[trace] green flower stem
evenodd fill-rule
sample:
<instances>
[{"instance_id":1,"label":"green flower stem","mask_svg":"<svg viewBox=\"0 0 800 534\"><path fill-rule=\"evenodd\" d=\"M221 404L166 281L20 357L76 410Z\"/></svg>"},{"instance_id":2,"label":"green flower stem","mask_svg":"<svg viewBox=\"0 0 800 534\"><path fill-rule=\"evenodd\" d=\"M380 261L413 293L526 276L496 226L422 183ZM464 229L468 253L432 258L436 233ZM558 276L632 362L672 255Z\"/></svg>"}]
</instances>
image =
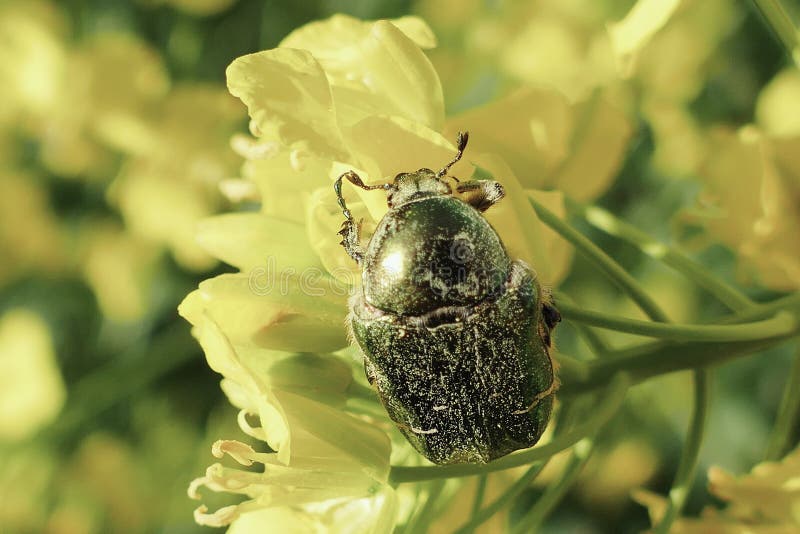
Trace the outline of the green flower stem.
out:
<instances>
[{"instance_id":1,"label":"green flower stem","mask_svg":"<svg viewBox=\"0 0 800 534\"><path fill-rule=\"evenodd\" d=\"M431 522L435 517L436 506L445 486L446 480L443 479L430 481L428 495L424 503L410 519L402 531L411 534L419 532L426 532Z\"/></svg>"},{"instance_id":2,"label":"green flower stem","mask_svg":"<svg viewBox=\"0 0 800 534\"><path fill-rule=\"evenodd\" d=\"M530 532L538 532L545 519L555 508L573 484L589 459L594 448L594 438L586 437L576 444L564 469L558 481L549 486L535 504L511 529L511 534L520 534Z\"/></svg>"},{"instance_id":3,"label":"green flower stem","mask_svg":"<svg viewBox=\"0 0 800 534\"><path fill-rule=\"evenodd\" d=\"M693 482L697 466L700 449L703 439L710 401L710 389L711 381L707 370L697 370L694 374L694 409L687 437L684 444L676 476L669 493L668 504L664 516L654 529L654 534L667 534L674 521L683 509Z\"/></svg>"},{"instance_id":4,"label":"green flower stem","mask_svg":"<svg viewBox=\"0 0 800 534\"><path fill-rule=\"evenodd\" d=\"M475 523L482 506L485 495L486 488L488 480L488 474L482 474L477 477L476 492L474 497L470 516L471 518L471 523ZM472 532L469 530L465 532Z\"/></svg>"},{"instance_id":5,"label":"green flower stem","mask_svg":"<svg viewBox=\"0 0 800 534\"><path fill-rule=\"evenodd\" d=\"M800 291L769 302L756 304L753 308L747 310L721 319L715 322L724 323L738 323L751 321L761 319L772 316L779 311L789 311L800 317Z\"/></svg>"},{"instance_id":6,"label":"green flower stem","mask_svg":"<svg viewBox=\"0 0 800 534\"><path fill-rule=\"evenodd\" d=\"M574 395L600 388L619 372L630 373L632 383L636 384L653 377L678 371L708 367L773 347L785 342L800 333L797 329L785 335L758 340L737 342L709 342L667 343L660 341L621 350L601 359L583 362L567 357L559 356L558 361L562 364L560 374L562 385L559 391L560 397Z\"/></svg>"},{"instance_id":7,"label":"green flower stem","mask_svg":"<svg viewBox=\"0 0 800 534\"><path fill-rule=\"evenodd\" d=\"M601 269L626 291L652 320L668 324L668 317L660 308L624 270L598 247L536 202L530 201L543 221L569 241L586 257ZM726 327L658 324L624 319L620 320L577 309L572 309L583 320L593 319L596 326L626 328L632 333L662 334L666 337L684 342L700 339L709 340L729 340L729 336L743 335L763 339L762 323L751 329L744 325L729 327L726 333L716 329ZM680 513L688 491L685 485L692 475L696 460L696 451L702 442L706 407L704 400L707 396L698 394L695 400L695 413L702 415L700 426L692 426L688 447L684 449L675 483L670 492L670 513L676 515ZM670 256L669 249L662 244L652 242L648 236L643 237L634 232L625 234L648 253L666 261L665 256L669 256L671 262L687 272L695 274L703 270L693 268L693 263L674 253ZM548 506L554 506L561 494L568 486L557 485L552 493L553 505L546 501L542 506L542 512L534 515L532 522L535 528L542 521L549 510ZM752 308L750 301L742 302L731 301L731 293L717 283L712 283L711 287L717 295L721 291L727 301L737 311ZM639 361L621 360L612 361L604 360L588 362L589 375L596 370L622 363L626 369ZM774 325L777 329L768 333L767 337L786 334L797 328L795 318L787 315L780 325ZM705 391L706 386L705 371L695 370L694 376L696 384ZM703 275L698 278L707 288L710 280ZM577 471L583 464L576 458L573 465ZM648 358L648 367L655 367L658 363ZM578 476L569 472L564 477L567 483L571 481L569 475ZM714 329L705 332L706 339L700 330L704 328ZM736 335L732 330L740 330ZM562 373L562 381L566 381Z\"/></svg>"},{"instance_id":8,"label":"green flower stem","mask_svg":"<svg viewBox=\"0 0 800 534\"><path fill-rule=\"evenodd\" d=\"M766 320L730 325L705 325L662 323L631 319L583 309L565 302L559 302L559 310L565 318L590 325L627 333L679 341L749 341L785 335L797 329L797 321L792 314L784 312Z\"/></svg>"},{"instance_id":9,"label":"green flower stem","mask_svg":"<svg viewBox=\"0 0 800 534\"><path fill-rule=\"evenodd\" d=\"M780 0L752 0L754 6L763 17L777 37L797 66L800 67L800 33L787 12L781 4Z\"/></svg>"},{"instance_id":10,"label":"green flower stem","mask_svg":"<svg viewBox=\"0 0 800 534\"><path fill-rule=\"evenodd\" d=\"M610 351L610 347L603 337L597 332L583 324L577 322L573 325L590 348L593 354L604 354ZM575 308L574 301L569 297L562 293L555 293L556 304L560 312L565 306Z\"/></svg>"},{"instance_id":11,"label":"green flower stem","mask_svg":"<svg viewBox=\"0 0 800 534\"><path fill-rule=\"evenodd\" d=\"M490 504L482 509L476 514L472 518L466 525L455 531L455 534L466 534L472 531L490 518L504 507L512 503L515 498L525 490L542 470L546 464L547 460L543 460L535 463L529 467L527 471L521 476L501 495Z\"/></svg>"},{"instance_id":12,"label":"green flower stem","mask_svg":"<svg viewBox=\"0 0 800 534\"><path fill-rule=\"evenodd\" d=\"M555 231L575 247L577 251L590 261L631 297L644 312L653 320L667 323L668 319L656 303L630 274L589 239L577 231L537 201L529 197L528 199L541 221Z\"/></svg>"},{"instance_id":13,"label":"green flower stem","mask_svg":"<svg viewBox=\"0 0 800 534\"><path fill-rule=\"evenodd\" d=\"M633 225L619 219L606 210L593 206L585 206L567 198L566 204L571 213L579 215L593 226L609 234L635 246L646 255L670 266L707 291L731 309L738 311L745 310L754 306L754 302L735 288L727 284L711 274L708 270L687 256L653 238Z\"/></svg>"},{"instance_id":14,"label":"green flower stem","mask_svg":"<svg viewBox=\"0 0 800 534\"><path fill-rule=\"evenodd\" d=\"M439 465L423 466L392 466L389 477L390 483L394 484L446 478L461 477L493 472L529 464L543 460L573 445L603 426L609 421L621 406L630 383L630 379L627 374L621 373L613 377L609 377L610 384L600 403L596 408L592 417L585 423L555 438L547 444L509 455L484 465L472 464Z\"/></svg>"},{"instance_id":15,"label":"green flower stem","mask_svg":"<svg viewBox=\"0 0 800 534\"><path fill-rule=\"evenodd\" d=\"M765 457L766 461L774 461L783 457L793 447L793 433L800 414L800 347L798 347L784 392L774 427L770 436Z\"/></svg>"}]
</instances>

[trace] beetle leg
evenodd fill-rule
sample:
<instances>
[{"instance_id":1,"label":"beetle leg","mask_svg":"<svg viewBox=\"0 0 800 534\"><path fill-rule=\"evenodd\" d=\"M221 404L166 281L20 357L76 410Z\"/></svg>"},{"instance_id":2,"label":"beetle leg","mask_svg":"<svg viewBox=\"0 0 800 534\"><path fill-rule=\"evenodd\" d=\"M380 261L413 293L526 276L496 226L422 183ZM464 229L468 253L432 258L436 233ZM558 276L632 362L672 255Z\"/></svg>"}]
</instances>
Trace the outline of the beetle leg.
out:
<instances>
[{"instance_id":1,"label":"beetle leg","mask_svg":"<svg viewBox=\"0 0 800 534\"><path fill-rule=\"evenodd\" d=\"M445 176L449 169L461 159L465 150L470 135L466 132L459 132L457 136L457 152L456 156L441 169L437 172L436 177L440 179Z\"/></svg>"},{"instance_id":2,"label":"beetle leg","mask_svg":"<svg viewBox=\"0 0 800 534\"><path fill-rule=\"evenodd\" d=\"M552 331L557 324L562 318L560 313L557 309L552 302L544 302L542 305L542 316L546 325L548 329Z\"/></svg>"},{"instance_id":3,"label":"beetle leg","mask_svg":"<svg viewBox=\"0 0 800 534\"><path fill-rule=\"evenodd\" d=\"M561 314L555 306L552 295L549 289L543 288L542 292L541 307L541 320L539 324L540 335L544 343L547 347L551 347L551 334L555 327L562 319Z\"/></svg>"},{"instance_id":4,"label":"beetle leg","mask_svg":"<svg viewBox=\"0 0 800 534\"><path fill-rule=\"evenodd\" d=\"M459 183L456 188L458 193L464 194L464 201L472 206L479 211L483 212L502 199L505 195L505 191L503 187L499 182L491 180L471 180L465 182Z\"/></svg>"},{"instance_id":5,"label":"beetle leg","mask_svg":"<svg viewBox=\"0 0 800 534\"><path fill-rule=\"evenodd\" d=\"M342 194L342 180L346 178L352 184L365 190L383 189L385 190L389 188L391 184L368 185L364 184L362 180L353 170L346 172L337 178L334 184L334 188L339 206L342 208L342 213L346 217L339 232L342 237L340 244L344 247L349 256L359 264L364 256L364 250L360 243L360 223L355 221L350 211Z\"/></svg>"}]
</instances>

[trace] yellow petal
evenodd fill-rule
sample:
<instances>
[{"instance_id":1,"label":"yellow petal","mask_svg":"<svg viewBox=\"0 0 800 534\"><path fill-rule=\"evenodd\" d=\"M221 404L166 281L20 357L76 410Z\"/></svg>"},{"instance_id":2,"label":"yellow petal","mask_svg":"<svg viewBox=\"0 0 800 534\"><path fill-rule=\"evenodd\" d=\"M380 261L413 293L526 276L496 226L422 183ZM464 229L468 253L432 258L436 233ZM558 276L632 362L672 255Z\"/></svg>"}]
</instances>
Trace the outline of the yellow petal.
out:
<instances>
[{"instance_id":1,"label":"yellow petal","mask_svg":"<svg viewBox=\"0 0 800 534\"><path fill-rule=\"evenodd\" d=\"M368 33L374 22L361 20L345 14L336 14L327 19L319 21L314 21L294 30L280 42L279 47L309 50L315 57L328 59L328 55L335 55L334 51L345 46L356 46ZM390 19L389 22L396 26L410 39L418 46L424 49L436 47L436 38L434 33L423 19L415 16L405 16L397 19Z\"/></svg>"},{"instance_id":2,"label":"yellow petal","mask_svg":"<svg viewBox=\"0 0 800 534\"><path fill-rule=\"evenodd\" d=\"M135 321L141 319L150 306L150 290L158 256L158 249L151 244L135 237L112 224L93 221L91 227L81 234L86 243L81 265L84 276L92 288L105 316L114 321Z\"/></svg>"},{"instance_id":3,"label":"yellow petal","mask_svg":"<svg viewBox=\"0 0 800 534\"><path fill-rule=\"evenodd\" d=\"M27 310L17 309L5 313L0 319L0 400L0 440L19 440L29 436L44 425L48 424L57 416L66 398L66 389L57 364L50 331L41 317Z\"/></svg>"},{"instance_id":4,"label":"yellow petal","mask_svg":"<svg viewBox=\"0 0 800 534\"><path fill-rule=\"evenodd\" d=\"M758 122L767 133L777 136L792 136L800 135L800 73L797 68L787 68L774 77L764 88L759 96L756 107L756 115Z\"/></svg>"},{"instance_id":5,"label":"yellow petal","mask_svg":"<svg viewBox=\"0 0 800 534\"><path fill-rule=\"evenodd\" d=\"M390 466L389 461L391 446L388 436L382 431L370 424L338 410L290 392L275 389L274 393L289 418L298 417L307 432L337 448L343 456L348 457L359 464L364 473L375 481L386 482Z\"/></svg>"},{"instance_id":6,"label":"yellow petal","mask_svg":"<svg viewBox=\"0 0 800 534\"><path fill-rule=\"evenodd\" d=\"M391 19L390 22L397 27L410 39L418 46L423 49L430 49L437 46L437 42L436 35L428 25L422 18L415 16L406 16L395 19Z\"/></svg>"},{"instance_id":7,"label":"yellow petal","mask_svg":"<svg viewBox=\"0 0 800 534\"><path fill-rule=\"evenodd\" d=\"M137 164L131 165L114 185L113 195L119 205L127 226L132 233L152 242L168 246L172 249L177 261L187 268L194 270L205 270L214 265L215 260L199 247L195 240L195 233L198 222L213 212L215 203L213 198L203 188L189 182L176 181L169 175L164 175L162 170L157 166L153 167L148 162L142 161Z\"/></svg>"},{"instance_id":8,"label":"yellow petal","mask_svg":"<svg viewBox=\"0 0 800 534\"><path fill-rule=\"evenodd\" d=\"M452 142L436 132L422 125L397 117L370 117L361 121L350 130L347 140L358 165L366 171L372 183L390 182L398 173L415 171L423 167L438 170L451 160L456 152ZM386 197L381 191L365 191L354 188L352 190L364 201L374 220L380 220L387 210ZM465 180L470 178L472 173L468 155L450 170L450 174ZM455 140L455 133L451 139Z\"/></svg>"},{"instance_id":9,"label":"yellow petal","mask_svg":"<svg viewBox=\"0 0 800 534\"><path fill-rule=\"evenodd\" d=\"M525 188L536 189L556 188L581 200L594 200L609 187L623 160L632 129L629 119L601 93L595 93L585 101L571 104L559 93L550 90L524 89L498 101L477 109L468 111L448 121L448 131L459 129L470 131L470 144L473 151L493 153L502 157Z\"/></svg>"},{"instance_id":10,"label":"yellow petal","mask_svg":"<svg viewBox=\"0 0 800 534\"><path fill-rule=\"evenodd\" d=\"M682 0L639 0L621 21L609 24L608 29L617 58L619 71L624 76L629 76L634 68L637 54L649 41L669 20L681 4Z\"/></svg>"},{"instance_id":11,"label":"yellow petal","mask_svg":"<svg viewBox=\"0 0 800 534\"><path fill-rule=\"evenodd\" d=\"M708 161L701 173L707 185L701 199L706 207L706 216L702 222L710 234L736 251L748 274L755 273L762 284L775 289L786 290L800 286L800 243L796 238L800 222L800 211L793 200L796 196L797 182L782 157L787 154L774 150L769 140L752 126L740 131L738 136L728 132L715 132Z\"/></svg>"},{"instance_id":12,"label":"yellow petal","mask_svg":"<svg viewBox=\"0 0 800 534\"><path fill-rule=\"evenodd\" d=\"M300 141L307 142L312 150L322 154L339 152L342 148L339 131L336 121L328 80L319 64L308 51L283 48L270 50L239 57L226 70L229 91L245 103L257 132L269 132L277 129L278 138L287 146Z\"/></svg>"},{"instance_id":13,"label":"yellow petal","mask_svg":"<svg viewBox=\"0 0 800 534\"><path fill-rule=\"evenodd\" d=\"M318 523L310 514L291 507L269 507L242 514L236 518L227 530L227 534L258 534L269 531L279 532L287 534L307 534L321 527Z\"/></svg>"},{"instance_id":14,"label":"yellow petal","mask_svg":"<svg viewBox=\"0 0 800 534\"><path fill-rule=\"evenodd\" d=\"M318 269L311 268L299 273L265 273L224 275L202 282L199 289L208 313L234 344L248 345L277 350L312 352L330 352L347 345L344 322L347 309L345 296L334 292L333 282Z\"/></svg>"},{"instance_id":15,"label":"yellow petal","mask_svg":"<svg viewBox=\"0 0 800 534\"><path fill-rule=\"evenodd\" d=\"M37 114L49 112L58 100L61 81L66 65L66 53L63 41L65 25L59 12L54 5L42 2L5 2L0 10L0 38L3 44L0 54L0 78L4 80L2 91L4 105L0 113L2 117L18 108L22 111Z\"/></svg>"},{"instance_id":16,"label":"yellow petal","mask_svg":"<svg viewBox=\"0 0 800 534\"><path fill-rule=\"evenodd\" d=\"M417 18L402 19L398 27L390 21L363 22L341 14L329 19L307 25L291 34L281 43L281 47L309 50L320 63L330 81L338 118L342 126L348 126L367 116L377 114L398 115L436 129L441 127L444 116L443 97L437 74L414 38L426 45L431 44L430 30ZM407 36L403 30L411 32Z\"/></svg>"},{"instance_id":17,"label":"yellow petal","mask_svg":"<svg viewBox=\"0 0 800 534\"><path fill-rule=\"evenodd\" d=\"M296 223L256 213L232 213L206 219L199 223L197 231L197 242L210 254L248 273L256 269L268 270L273 269L277 273L290 267L298 273L308 268L320 266L317 256L307 243L305 227Z\"/></svg>"},{"instance_id":18,"label":"yellow petal","mask_svg":"<svg viewBox=\"0 0 800 534\"><path fill-rule=\"evenodd\" d=\"M429 60L419 48L395 26L387 21L378 21L372 28L369 36L362 45L364 53L362 61L369 77L367 86L374 92L381 95L401 111L401 116L420 123L436 131L441 130L444 122L444 103L442 89L436 72Z\"/></svg>"},{"instance_id":19,"label":"yellow petal","mask_svg":"<svg viewBox=\"0 0 800 534\"><path fill-rule=\"evenodd\" d=\"M570 140L568 157L549 180L549 185L580 201L590 201L597 198L608 189L615 178L623 162L630 137L632 133L632 126L627 116L600 93L596 93L588 99L574 106L575 128Z\"/></svg>"},{"instance_id":20,"label":"yellow petal","mask_svg":"<svg viewBox=\"0 0 800 534\"><path fill-rule=\"evenodd\" d=\"M548 177L568 155L568 143L573 130L573 114L565 97L559 93L551 90L527 88L518 91L504 98L481 107L462 113L448 121L447 135L452 135L459 130L470 131L470 150L477 153L493 153L502 157L525 187L540 188L549 185Z\"/></svg>"},{"instance_id":21,"label":"yellow petal","mask_svg":"<svg viewBox=\"0 0 800 534\"><path fill-rule=\"evenodd\" d=\"M280 150L275 154L267 157L247 161L243 168L243 175L257 185L261 198L261 211L268 215L300 223L305 221L306 202L311 192L322 186L333 187L329 178L332 160L314 157L299 148L292 150Z\"/></svg>"}]
</instances>

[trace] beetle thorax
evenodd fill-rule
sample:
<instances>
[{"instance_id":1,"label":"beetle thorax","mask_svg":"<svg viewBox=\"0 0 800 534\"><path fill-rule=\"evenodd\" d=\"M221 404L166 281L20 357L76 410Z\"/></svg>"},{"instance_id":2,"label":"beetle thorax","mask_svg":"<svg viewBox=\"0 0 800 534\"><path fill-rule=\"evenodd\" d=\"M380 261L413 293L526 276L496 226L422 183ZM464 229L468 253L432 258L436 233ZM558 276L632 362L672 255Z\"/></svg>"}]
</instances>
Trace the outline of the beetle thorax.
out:
<instances>
[{"instance_id":1,"label":"beetle thorax","mask_svg":"<svg viewBox=\"0 0 800 534\"><path fill-rule=\"evenodd\" d=\"M396 176L387 193L387 203L390 208L396 208L410 202L435 196L450 195L452 191L449 185L443 181L430 169L424 168L412 173L401 173Z\"/></svg>"},{"instance_id":2,"label":"beetle thorax","mask_svg":"<svg viewBox=\"0 0 800 534\"><path fill-rule=\"evenodd\" d=\"M473 305L500 292L509 272L510 261L496 233L477 210L455 197L424 190L419 195L390 210L382 220L371 239L364 258L363 273L363 286L365 301L377 308L397 315L421 315L443 308Z\"/></svg>"}]
</instances>

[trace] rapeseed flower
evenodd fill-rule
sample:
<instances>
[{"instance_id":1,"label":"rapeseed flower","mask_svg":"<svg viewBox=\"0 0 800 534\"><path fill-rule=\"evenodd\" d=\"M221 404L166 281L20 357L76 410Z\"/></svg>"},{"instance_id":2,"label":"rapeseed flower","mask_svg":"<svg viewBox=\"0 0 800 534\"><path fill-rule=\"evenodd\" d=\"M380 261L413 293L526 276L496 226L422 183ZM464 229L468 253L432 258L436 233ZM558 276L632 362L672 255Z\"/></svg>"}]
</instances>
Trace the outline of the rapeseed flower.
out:
<instances>
[{"instance_id":1,"label":"rapeseed flower","mask_svg":"<svg viewBox=\"0 0 800 534\"><path fill-rule=\"evenodd\" d=\"M0 367L2 371L2 386L0 392L0 442L13 442L23 440L54 420L63 406L66 396L66 388L57 363L51 334L47 325L39 315L23 309L13 309L0 316Z\"/></svg>"},{"instance_id":2,"label":"rapeseed flower","mask_svg":"<svg viewBox=\"0 0 800 534\"><path fill-rule=\"evenodd\" d=\"M800 475L800 450L796 449L779 462L764 462L755 466L749 474L737 477L715 466L708 470L709 491L726 505L724 509L706 507L698 518L679 518L669 531L678 534L699 534L708 532L727 534L796 532L800 526L800 493L797 482ZM633 497L647 508L654 524L660 520L666 507L666 499L652 493L640 490Z\"/></svg>"},{"instance_id":3,"label":"rapeseed flower","mask_svg":"<svg viewBox=\"0 0 800 534\"><path fill-rule=\"evenodd\" d=\"M794 68L780 73L763 89L756 106L756 122L737 129L719 127L712 132L708 157L699 173L705 184L698 207L690 218L704 227L709 237L732 248L739 259L742 276L776 290L791 290L800 287L800 243L797 239L800 223L800 122L800 78Z\"/></svg>"},{"instance_id":4,"label":"rapeseed flower","mask_svg":"<svg viewBox=\"0 0 800 534\"><path fill-rule=\"evenodd\" d=\"M198 242L210 253L241 270L207 280L181 304L180 313L191 322L212 368L224 376L222 386L232 403L240 409L240 427L253 438L268 445L270 452L260 452L248 444L223 439L212 448L217 457L228 455L244 466L258 465L257 473L213 465L189 490L194 497L200 487L243 494L248 500L210 513L202 506L195 516L200 523L217 525L233 523L234 532L252 525L292 520L318 525L349 525L357 514L365 531L386 531L395 523L399 496L387 483L390 454L398 461L418 462L371 395L358 395L366 389L359 359L348 345L343 326L350 287L358 282L358 270L338 243L341 219L331 183L345 170L355 169L367 184L389 180L398 172L445 164L456 151L447 135L443 96L438 76L423 51L436 43L432 32L420 19L408 17L392 21L364 22L343 15L296 29L275 49L238 58L227 70L229 90L249 107L251 137L235 136L232 146L247 159L241 173L254 190L244 196L260 199L260 210L226 214L206 220L199 229ZM509 189L509 200L488 215L514 254L536 265L544 281L557 282L566 272L570 257L567 247L541 225L525 199L526 190L499 157L476 152L466 159L483 163ZM387 210L385 198L348 189L349 204L368 232ZM471 176L474 168L465 160L451 171L463 180ZM562 211L560 193L534 193L546 198L556 211Z\"/></svg>"}]
</instances>

